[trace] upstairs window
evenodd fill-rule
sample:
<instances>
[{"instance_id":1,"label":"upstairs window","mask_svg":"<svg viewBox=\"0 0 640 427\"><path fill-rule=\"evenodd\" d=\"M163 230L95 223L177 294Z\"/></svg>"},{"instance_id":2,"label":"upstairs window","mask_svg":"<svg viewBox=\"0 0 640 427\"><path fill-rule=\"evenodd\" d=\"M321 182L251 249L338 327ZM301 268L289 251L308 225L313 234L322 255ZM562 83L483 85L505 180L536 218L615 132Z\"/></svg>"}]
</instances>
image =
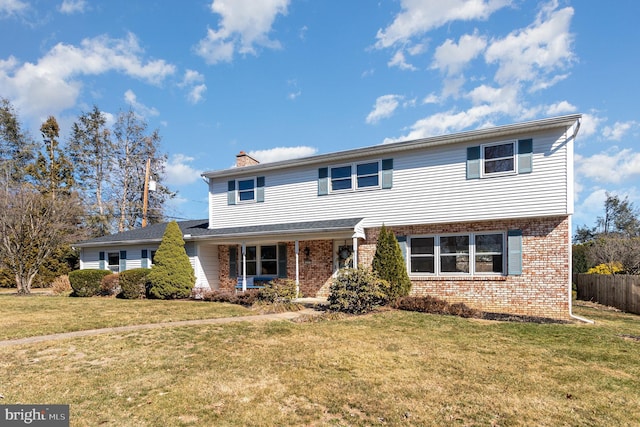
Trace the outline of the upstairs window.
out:
<instances>
[{"instance_id":1,"label":"upstairs window","mask_svg":"<svg viewBox=\"0 0 640 427\"><path fill-rule=\"evenodd\" d=\"M255 201L255 179L248 179L246 180L238 180L238 201L242 202Z\"/></svg>"},{"instance_id":2,"label":"upstairs window","mask_svg":"<svg viewBox=\"0 0 640 427\"><path fill-rule=\"evenodd\" d=\"M352 169L351 165L346 166L332 167L330 171L331 171L331 192L346 190L351 190L352 186Z\"/></svg>"},{"instance_id":3,"label":"upstairs window","mask_svg":"<svg viewBox=\"0 0 640 427\"><path fill-rule=\"evenodd\" d=\"M364 163L356 165L357 175L357 188L363 188L372 187L376 188L379 187L379 172L380 168L379 162L373 162L369 163Z\"/></svg>"},{"instance_id":4,"label":"upstairs window","mask_svg":"<svg viewBox=\"0 0 640 427\"><path fill-rule=\"evenodd\" d=\"M487 176L490 175L507 174L515 172L516 159L515 144L513 142L499 144L487 145L482 146L483 160L483 175Z\"/></svg>"}]
</instances>

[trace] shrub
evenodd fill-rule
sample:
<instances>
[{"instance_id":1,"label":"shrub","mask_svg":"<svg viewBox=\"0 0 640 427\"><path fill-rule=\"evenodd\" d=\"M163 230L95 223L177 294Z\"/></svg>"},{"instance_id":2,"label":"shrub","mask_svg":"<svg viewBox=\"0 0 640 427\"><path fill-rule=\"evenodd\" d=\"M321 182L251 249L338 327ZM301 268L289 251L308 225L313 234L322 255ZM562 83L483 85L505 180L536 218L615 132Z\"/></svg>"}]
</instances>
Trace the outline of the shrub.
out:
<instances>
[{"instance_id":1,"label":"shrub","mask_svg":"<svg viewBox=\"0 0 640 427\"><path fill-rule=\"evenodd\" d=\"M380 231L376 246L376 250L372 264L372 268L380 278L386 280L389 284L388 296L390 301L393 301L400 297L408 295L411 289L411 282L408 275L405 261L399 244L394 234L383 225Z\"/></svg>"},{"instance_id":2,"label":"shrub","mask_svg":"<svg viewBox=\"0 0 640 427\"><path fill-rule=\"evenodd\" d=\"M184 242L181 230L176 222L173 221L167 224L161 243L156 253L154 260L154 264L148 277L150 285L149 292L150 297L161 299L186 298L190 295L192 289L195 283L195 275L189 259L184 248Z\"/></svg>"},{"instance_id":3,"label":"shrub","mask_svg":"<svg viewBox=\"0 0 640 427\"><path fill-rule=\"evenodd\" d=\"M266 284L264 288L260 289L258 293L258 299L262 301L273 303L287 303L296 298L296 284L294 280L288 279L275 279Z\"/></svg>"},{"instance_id":4,"label":"shrub","mask_svg":"<svg viewBox=\"0 0 640 427\"><path fill-rule=\"evenodd\" d=\"M623 267L621 263L617 262L613 262L611 263L605 263L599 264L587 270L587 274L593 274L610 275L623 272Z\"/></svg>"},{"instance_id":5,"label":"shrub","mask_svg":"<svg viewBox=\"0 0 640 427\"><path fill-rule=\"evenodd\" d=\"M424 296L418 297L408 296L400 298L393 303L393 307L401 310L412 311L436 314L454 315L467 318L474 318L481 317L482 313L465 305L464 303L458 303L450 304L446 301L430 296Z\"/></svg>"},{"instance_id":6,"label":"shrub","mask_svg":"<svg viewBox=\"0 0 640 427\"><path fill-rule=\"evenodd\" d=\"M139 299L145 297L149 275L151 270L144 268L138 268L136 269L126 270L119 274L119 285L121 290L119 296L119 297L127 299Z\"/></svg>"},{"instance_id":7,"label":"shrub","mask_svg":"<svg viewBox=\"0 0 640 427\"><path fill-rule=\"evenodd\" d=\"M244 293L237 294L226 291L220 291L214 290L212 291L201 293L201 299L205 301L218 302L223 302L241 305L246 307L250 307L257 301L258 291L256 290L249 290Z\"/></svg>"},{"instance_id":8,"label":"shrub","mask_svg":"<svg viewBox=\"0 0 640 427\"><path fill-rule=\"evenodd\" d=\"M334 280L330 288L330 294L328 298L329 306L329 310L357 314L361 314L369 312L379 306L385 305L388 301L389 284L385 280L381 279L372 271L359 266L357 269L342 269Z\"/></svg>"},{"instance_id":9,"label":"shrub","mask_svg":"<svg viewBox=\"0 0 640 427\"><path fill-rule=\"evenodd\" d=\"M112 296L116 295L120 293L119 278L119 273L114 273L103 277L101 282L99 294L106 296Z\"/></svg>"},{"instance_id":10,"label":"shrub","mask_svg":"<svg viewBox=\"0 0 640 427\"><path fill-rule=\"evenodd\" d=\"M55 295L59 295L69 293L72 289L69 279L68 275L63 275L54 279L51 286L51 290ZM107 277L109 276L104 276Z\"/></svg>"},{"instance_id":11,"label":"shrub","mask_svg":"<svg viewBox=\"0 0 640 427\"><path fill-rule=\"evenodd\" d=\"M102 279L106 276L112 274L109 270L91 269L86 269L84 270L77 270L70 272L68 276L73 292L70 296L81 297L88 297L97 295L99 292Z\"/></svg>"}]
</instances>

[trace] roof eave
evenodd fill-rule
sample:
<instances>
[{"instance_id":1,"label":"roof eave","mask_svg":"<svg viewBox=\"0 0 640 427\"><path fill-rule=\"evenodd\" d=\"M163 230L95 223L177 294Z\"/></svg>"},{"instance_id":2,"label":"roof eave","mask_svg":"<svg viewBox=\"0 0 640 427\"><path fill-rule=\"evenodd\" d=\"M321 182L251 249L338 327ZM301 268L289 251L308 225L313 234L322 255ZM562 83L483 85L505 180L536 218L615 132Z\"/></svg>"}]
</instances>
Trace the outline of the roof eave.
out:
<instances>
[{"instance_id":1,"label":"roof eave","mask_svg":"<svg viewBox=\"0 0 640 427\"><path fill-rule=\"evenodd\" d=\"M305 166L322 163L328 163L339 160L344 160L369 156L373 156L412 150L422 148L466 142L473 140L494 137L505 137L516 134L536 132L551 129L571 126L581 118L581 113L502 126L469 131L453 134L443 135L407 141L403 141L319 155L237 168L202 172L202 177L211 178L220 178L267 171L292 167Z\"/></svg>"}]
</instances>

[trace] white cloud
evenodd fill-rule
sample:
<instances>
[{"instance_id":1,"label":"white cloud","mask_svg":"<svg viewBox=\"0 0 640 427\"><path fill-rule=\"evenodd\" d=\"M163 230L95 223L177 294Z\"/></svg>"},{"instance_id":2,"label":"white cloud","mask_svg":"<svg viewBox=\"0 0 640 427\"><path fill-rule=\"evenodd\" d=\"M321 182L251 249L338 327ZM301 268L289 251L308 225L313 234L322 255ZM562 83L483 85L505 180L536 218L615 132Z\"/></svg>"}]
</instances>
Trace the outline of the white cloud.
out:
<instances>
[{"instance_id":1,"label":"white cloud","mask_svg":"<svg viewBox=\"0 0 640 427\"><path fill-rule=\"evenodd\" d=\"M79 46L60 43L56 45L35 63L20 63L15 57L10 57L6 60L0 60L0 86L19 110L29 116L40 118L49 115L58 115L61 111L73 107L81 93L83 84L79 77L103 74L110 71L116 71L152 84L160 84L169 75L175 73L175 67L162 60L143 61L142 50L135 35L130 33L125 39L112 39L102 35L92 39L84 39Z\"/></svg>"},{"instance_id":2,"label":"white cloud","mask_svg":"<svg viewBox=\"0 0 640 427\"><path fill-rule=\"evenodd\" d=\"M311 156L317 153L317 149L309 146L299 146L295 147L278 147L270 149L249 151L248 154L257 160L261 163L268 163Z\"/></svg>"},{"instance_id":3,"label":"white cloud","mask_svg":"<svg viewBox=\"0 0 640 427\"><path fill-rule=\"evenodd\" d=\"M185 72L182 82L178 84L179 87L188 89L187 100L192 104L196 104L203 101L204 97L207 87L204 83L205 79L203 74L193 70L187 69Z\"/></svg>"},{"instance_id":4,"label":"white cloud","mask_svg":"<svg viewBox=\"0 0 640 427\"><path fill-rule=\"evenodd\" d=\"M127 90L124 95L124 99L127 104L129 104L136 113L143 118L154 116L158 116L159 114L158 110L153 107L148 107L142 103L137 100L137 96L135 94L132 90Z\"/></svg>"},{"instance_id":5,"label":"white cloud","mask_svg":"<svg viewBox=\"0 0 640 427\"><path fill-rule=\"evenodd\" d=\"M206 37L199 42L195 49L198 55L204 58L207 63L214 64L221 62L231 62L236 53L257 55L256 47L258 46L274 49L280 48L280 42L269 39L268 35L271 31L273 23L278 15L286 15L289 0L262 0L257 2L253 0L213 0L211 7L213 13L220 15L220 22L217 30L209 28Z\"/></svg>"},{"instance_id":6,"label":"white cloud","mask_svg":"<svg viewBox=\"0 0 640 427\"><path fill-rule=\"evenodd\" d=\"M20 0L0 0L0 18L6 16L10 16L21 13L26 10L29 6L27 2Z\"/></svg>"},{"instance_id":7,"label":"white cloud","mask_svg":"<svg viewBox=\"0 0 640 427\"><path fill-rule=\"evenodd\" d=\"M626 122L617 122L612 126L606 126L603 130L603 136L610 140L620 141L631 129L637 126L637 122L633 121Z\"/></svg>"},{"instance_id":8,"label":"white cloud","mask_svg":"<svg viewBox=\"0 0 640 427\"><path fill-rule=\"evenodd\" d=\"M402 96L391 94L387 95L384 95L377 98L373 109L368 115L366 119L366 123L370 124L374 124L380 121L381 119L391 117L400 104L400 102L403 98Z\"/></svg>"},{"instance_id":9,"label":"white cloud","mask_svg":"<svg viewBox=\"0 0 640 427\"><path fill-rule=\"evenodd\" d=\"M573 36L569 33L569 28L574 11L570 6L556 11L558 0L554 0L544 6L537 16L535 22L527 28L514 31L502 39L492 41L486 51L485 58L488 64L498 63L498 69L495 75L495 80L501 84L524 81L531 82L537 87L546 87L557 78L552 73L558 69L562 69L574 62L574 55L571 49L573 40Z\"/></svg>"},{"instance_id":10,"label":"white cloud","mask_svg":"<svg viewBox=\"0 0 640 427\"><path fill-rule=\"evenodd\" d=\"M486 19L495 11L510 4L512 0L453 0L443 1L421 0L401 0L402 10L388 27L377 31L375 47L379 49L387 48L397 44L404 45L408 44L412 38L421 36L427 32L453 21L460 20L466 21L482 19Z\"/></svg>"},{"instance_id":11,"label":"white cloud","mask_svg":"<svg viewBox=\"0 0 640 427\"><path fill-rule=\"evenodd\" d=\"M561 115L575 112L578 109L567 101L563 101L547 106L546 113L551 116Z\"/></svg>"},{"instance_id":12,"label":"white cloud","mask_svg":"<svg viewBox=\"0 0 640 427\"><path fill-rule=\"evenodd\" d=\"M640 175L640 152L635 152L631 149L624 149L620 150L614 147L608 152L602 152L589 157L585 157L580 155L575 154L576 173L580 176L603 183L620 183L634 179Z\"/></svg>"},{"instance_id":13,"label":"white cloud","mask_svg":"<svg viewBox=\"0 0 640 427\"><path fill-rule=\"evenodd\" d=\"M460 37L457 45L453 40L448 39L442 44L436 48L434 55L434 60L431 67L440 70L448 75L452 75L459 74L466 65L483 51L487 45L487 41L485 37L475 34L471 35L467 34Z\"/></svg>"},{"instance_id":14,"label":"white cloud","mask_svg":"<svg viewBox=\"0 0 640 427\"><path fill-rule=\"evenodd\" d=\"M585 138L593 135L597 132L599 127L604 120L604 119L597 116L593 114L587 114L583 114L581 123L579 137Z\"/></svg>"},{"instance_id":15,"label":"white cloud","mask_svg":"<svg viewBox=\"0 0 640 427\"><path fill-rule=\"evenodd\" d=\"M60 12L66 14L82 13L86 10L87 6L86 0L63 0L63 1L59 8Z\"/></svg>"},{"instance_id":16,"label":"white cloud","mask_svg":"<svg viewBox=\"0 0 640 427\"><path fill-rule=\"evenodd\" d=\"M181 186L191 184L199 180L202 172L197 170L190 165L195 160L194 158L183 154L173 154L165 166L165 183L170 186Z\"/></svg>"},{"instance_id":17,"label":"white cloud","mask_svg":"<svg viewBox=\"0 0 640 427\"><path fill-rule=\"evenodd\" d=\"M403 70L415 71L417 68L411 64L407 63L405 57L403 50L398 50L394 55L389 61L387 65L390 67L397 67Z\"/></svg>"}]
</instances>

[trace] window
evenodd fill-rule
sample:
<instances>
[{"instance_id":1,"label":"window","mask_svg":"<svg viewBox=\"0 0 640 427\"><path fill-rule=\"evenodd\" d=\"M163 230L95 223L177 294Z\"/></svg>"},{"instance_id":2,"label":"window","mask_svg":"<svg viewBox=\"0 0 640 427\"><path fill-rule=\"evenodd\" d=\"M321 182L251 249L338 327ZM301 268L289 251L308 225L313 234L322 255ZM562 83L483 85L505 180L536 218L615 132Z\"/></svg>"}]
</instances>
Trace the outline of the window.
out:
<instances>
[{"instance_id":1,"label":"window","mask_svg":"<svg viewBox=\"0 0 640 427\"><path fill-rule=\"evenodd\" d=\"M478 273L503 273L503 268L504 238L502 234L480 234L475 236L475 271Z\"/></svg>"},{"instance_id":2,"label":"window","mask_svg":"<svg viewBox=\"0 0 640 427\"><path fill-rule=\"evenodd\" d=\"M248 179L246 180L238 180L238 202L255 201L255 179Z\"/></svg>"},{"instance_id":3,"label":"window","mask_svg":"<svg viewBox=\"0 0 640 427\"><path fill-rule=\"evenodd\" d=\"M457 236L448 236L440 238L440 263L441 267L440 271L444 273L469 273L469 235L459 235Z\"/></svg>"},{"instance_id":4,"label":"window","mask_svg":"<svg viewBox=\"0 0 640 427\"><path fill-rule=\"evenodd\" d=\"M278 251L276 245L268 245L266 246L246 246L246 274L249 276L263 275L270 276L278 276Z\"/></svg>"},{"instance_id":5,"label":"window","mask_svg":"<svg viewBox=\"0 0 640 427\"><path fill-rule=\"evenodd\" d=\"M411 244L410 248L411 252L411 273L435 273L435 263L434 259L435 241L435 237L426 237L424 238L415 238L411 239Z\"/></svg>"},{"instance_id":6,"label":"window","mask_svg":"<svg viewBox=\"0 0 640 427\"><path fill-rule=\"evenodd\" d=\"M376 162L358 163L344 166L330 167L331 192L350 190L354 189L353 182L356 183L355 189L378 188L380 181L380 161L374 161ZM355 170L355 176L353 173Z\"/></svg>"},{"instance_id":7,"label":"window","mask_svg":"<svg viewBox=\"0 0 640 427\"><path fill-rule=\"evenodd\" d=\"M356 165L357 175L357 188L375 187L379 187L379 162L373 162L369 163L364 163Z\"/></svg>"},{"instance_id":8,"label":"window","mask_svg":"<svg viewBox=\"0 0 640 427\"><path fill-rule=\"evenodd\" d=\"M119 252L110 252L107 257L108 263L108 269L115 273L119 272L120 268L120 256Z\"/></svg>"},{"instance_id":9,"label":"window","mask_svg":"<svg viewBox=\"0 0 640 427\"><path fill-rule=\"evenodd\" d=\"M513 142L499 144L487 145L482 146L483 164L483 175L514 173L516 161L515 156L515 144Z\"/></svg>"},{"instance_id":10,"label":"window","mask_svg":"<svg viewBox=\"0 0 640 427\"><path fill-rule=\"evenodd\" d=\"M352 187L351 174L351 166L331 167L331 191L350 190Z\"/></svg>"},{"instance_id":11,"label":"window","mask_svg":"<svg viewBox=\"0 0 640 427\"><path fill-rule=\"evenodd\" d=\"M449 275L454 274L503 274L505 270L505 234L500 232L436 236L418 236L410 238L408 247L409 251L409 272L415 274Z\"/></svg>"}]
</instances>

